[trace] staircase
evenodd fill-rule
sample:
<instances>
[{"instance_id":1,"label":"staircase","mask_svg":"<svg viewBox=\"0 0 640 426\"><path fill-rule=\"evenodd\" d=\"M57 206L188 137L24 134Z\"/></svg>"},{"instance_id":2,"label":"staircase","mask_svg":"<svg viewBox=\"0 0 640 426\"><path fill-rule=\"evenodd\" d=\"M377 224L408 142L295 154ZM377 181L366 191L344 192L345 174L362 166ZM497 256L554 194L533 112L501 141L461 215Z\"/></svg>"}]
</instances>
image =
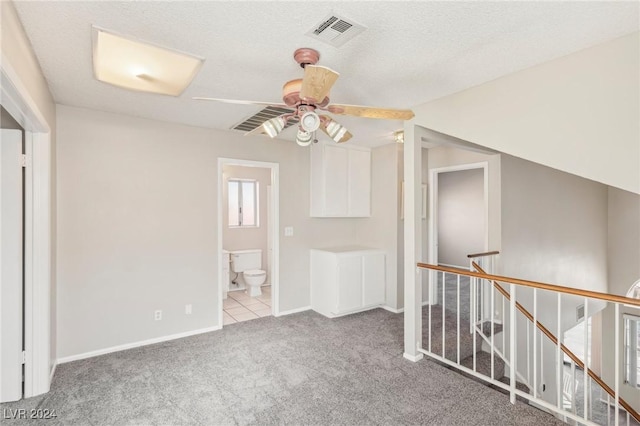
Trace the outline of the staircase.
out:
<instances>
[{"instance_id":1,"label":"staircase","mask_svg":"<svg viewBox=\"0 0 640 426\"><path fill-rule=\"evenodd\" d=\"M460 333L458 335L458 317L456 309L444 309L444 347L443 343L443 310L441 305L434 305L430 307L425 306L423 310L423 347L431 352L438 354L448 360L461 365L482 375L496 379L508 385L511 380L505 375L507 364L499 354L494 353L493 358L485 339L491 339L491 324L487 322L483 323L482 327L476 326L474 333L470 333L470 322L465 317L462 305L459 326ZM497 343L501 339L502 329L501 324L494 324L494 338ZM524 392L529 392L529 386L519 379L516 384L517 388ZM468 375L471 379L485 383L472 375ZM431 341L431 349L428 348L428 341ZM493 359L493 371L492 367L492 357ZM496 388L502 392L501 388Z\"/></svg>"},{"instance_id":2,"label":"staircase","mask_svg":"<svg viewBox=\"0 0 640 426\"><path fill-rule=\"evenodd\" d=\"M604 301L613 306L616 319L614 329L620 329L620 306L640 306L640 301L620 296L488 274L476 262L471 261L473 272L454 268L418 263L418 267L430 270L432 279L437 278L431 303L422 308L422 340L419 351L453 369L508 394L513 404L518 397L555 414L560 418L573 424L640 425L640 413L622 397L620 380L607 384L562 343L561 321L557 321L555 334L538 320L536 306L540 307L537 292L554 292L555 308L559 319L562 315L562 297L568 295L580 297L584 301L585 317L589 299ZM510 295L517 294L516 286L532 287L533 315ZM511 326L505 336L501 324L496 324L494 307L499 307L508 324L516 324L518 317L527 320L527 326ZM616 344L610 349L614 354L614 359L621 359L621 340L616 337ZM543 355L542 344L555 346L554 355ZM510 356L517 352L521 354L519 362ZM567 367L563 354L570 360ZM603 392L596 397L594 390ZM586 336L585 347L591 339ZM531 382L517 372L522 372ZM508 376L517 378L512 381Z\"/></svg>"}]
</instances>

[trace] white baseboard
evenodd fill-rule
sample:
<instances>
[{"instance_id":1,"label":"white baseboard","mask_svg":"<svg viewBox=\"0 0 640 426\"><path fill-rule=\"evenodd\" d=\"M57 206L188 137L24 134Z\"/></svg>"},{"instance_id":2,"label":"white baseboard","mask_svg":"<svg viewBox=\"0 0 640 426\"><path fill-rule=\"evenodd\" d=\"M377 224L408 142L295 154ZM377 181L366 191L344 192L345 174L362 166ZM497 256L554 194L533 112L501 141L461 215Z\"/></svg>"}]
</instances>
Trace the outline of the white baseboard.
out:
<instances>
[{"instance_id":1,"label":"white baseboard","mask_svg":"<svg viewBox=\"0 0 640 426\"><path fill-rule=\"evenodd\" d=\"M400 309L393 308L387 305L382 305L381 308L390 312L398 314L398 313L402 313L404 312L404 308L398 308Z\"/></svg>"},{"instance_id":2,"label":"white baseboard","mask_svg":"<svg viewBox=\"0 0 640 426\"><path fill-rule=\"evenodd\" d=\"M379 307L393 313L403 313L405 309L404 307L399 309L393 308L387 305L383 305ZM429 303L430 302L426 301L422 303L422 306L425 306L429 304Z\"/></svg>"},{"instance_id":3,"label":"white baseboard","mask_svg":"<svg viewBox=\"0 0 640 426\"><path fill-rule=\"evenodd\" d=\"M144 346L168 341L205 333L220 330L222 326L215 326L206 328L194 330L176 334L159 337L142 341L135 342L106 348L65 357L58 358L56 363L61 364L111 353Z\"/></svg>"},{"instance_id":4,"label":"white baseboard","mask_svg":"<svg viewBox=\"0 0 640 426\"><path fill-rule=\"evenodd\" d=\"M51 369L49 381L51 383L53 379L56 369L58 363L56 362L55 361Z\"/></svg>"},{"instance_id":5,"label":"white baseboard","mask_svg":"<svg viewBox=\"0 0 640 426\"><path fill-rule=\"evenodd\" d=\"M307 307L298 308L286 311L282 311L275 315L273 316L279 317L306 311L311 310L311 306L305 306Z\"/></svg>"},{"instance_id":6,"label":"white baseboard","mask_svg":"<svg viewBox=\"0 0 640 426\"><path fill-rule=\"evenodd\" d=\"M403 357L413 362L417 362L424 358L424 354L420 353L419 353L416 355L415 356L407 354L408 353L403 353Z\"/></svg>"}]
</instances>

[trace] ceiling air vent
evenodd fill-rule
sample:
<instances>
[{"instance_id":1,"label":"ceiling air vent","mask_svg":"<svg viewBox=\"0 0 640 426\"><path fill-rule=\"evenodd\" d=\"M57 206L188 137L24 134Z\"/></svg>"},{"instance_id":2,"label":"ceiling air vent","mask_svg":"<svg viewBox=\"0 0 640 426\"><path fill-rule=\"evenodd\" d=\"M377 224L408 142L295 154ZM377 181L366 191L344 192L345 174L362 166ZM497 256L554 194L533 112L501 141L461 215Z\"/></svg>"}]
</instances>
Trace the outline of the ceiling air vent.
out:
<instances>
[{"instance_id":1,"label":"ceiling air vent","mask_svg":"<svg viewBox=\"0 0 640 426\"><path fill-rule=\"evenodd\" d=\"M359 34L367 28L351 20L334 14L330 14L318 24L305 34L335 47L339 47Z\"/></svg>"},{"instance_id":2,"label":"ceiling air vent","mask_svg":"<svg viewBox=\"0 0 640 426\"><path fill-rule=\"evenodd\" d=\"M236 125L232 127L232 129L244 132L249 132L260 126L261 124L270 119L284 114L293 112L292 109L268 106L257 113L253 115ZM285 128L289 127L297 122L297 120L289 120Z\"/></svg>"}]
</instances>

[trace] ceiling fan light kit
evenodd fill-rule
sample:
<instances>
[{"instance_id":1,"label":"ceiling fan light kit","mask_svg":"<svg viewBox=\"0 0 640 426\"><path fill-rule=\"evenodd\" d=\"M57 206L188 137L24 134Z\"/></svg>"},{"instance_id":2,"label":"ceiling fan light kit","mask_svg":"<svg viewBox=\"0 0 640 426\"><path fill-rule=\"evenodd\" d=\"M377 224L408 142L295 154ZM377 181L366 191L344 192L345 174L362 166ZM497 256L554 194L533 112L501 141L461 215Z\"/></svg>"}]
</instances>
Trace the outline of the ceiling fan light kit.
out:
<instances>
[{"instance_id":1,"label":"ceiling fan light kit","mask_svg":"<svg viewBox=\"0 0 640 426\"><path fill-rule=\"evenodd\" d=\"M316 50L309 48L300 48L295 51L293 56L295 61L304 69L304 78L291 80L284 84L282 97L284 104L278 103L231 100L199 97L193 99L240 104L266 105L274 107L291 108L293 112L269 119L257 127L272 138L278 135L286 126L289 120L298 118L299 122L296 143L301 146L307 146L313 142L318 142L314 134L319 128L337 143L345 142L353 137L346 128L327 115L319 115L316 110L324 110L334 114L379 119L408 120L415 116L411 110L403 110L352 105L342 105L330 104L329 95L331 89L337 80L340 74L327 67L315 65L321 56Z\"/></svg>"},{"instance_id":2,"label":"ceiling fan light kit","mask_svg":"<svg viewBox=\"0 0 640 426\"><path fill-rule=\"evenodd\" d=\"M279 116L271 119L263 123L262 127L264 131L269 137L273 138L279 134L284 128L286 124L286 121L283 116Z\"/></svg>"},{"instance_id":3,"label":"ceiling fan light kit","mask_svg":"<svg viewBox=\"0 0 640 426\"><path fill-rule=\"evenodd\" d=\"M305 147L311 144L311 143L314 139L314 137L313 133L305 131L301 129L297 131L296 142L299 146Z\"/></svg>"}]
</instances>

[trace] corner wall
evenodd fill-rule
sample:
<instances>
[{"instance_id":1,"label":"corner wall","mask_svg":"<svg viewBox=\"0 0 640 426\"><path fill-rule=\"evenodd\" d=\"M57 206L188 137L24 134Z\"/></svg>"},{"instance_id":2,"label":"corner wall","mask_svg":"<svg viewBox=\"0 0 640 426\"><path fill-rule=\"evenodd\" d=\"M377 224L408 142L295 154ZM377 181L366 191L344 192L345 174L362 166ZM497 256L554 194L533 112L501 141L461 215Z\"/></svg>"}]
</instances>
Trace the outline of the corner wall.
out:
<instances>
[{"instance_id":1,"label":"corner wall","mask_svg":"<svg viewBox=\"0 0 640 426\"><path fill-rule=\"evenodd\" d=\"M218 326L217 239L217 157L223 157L280 163L280 311L288 311L309 306L309 248L353 244L357 242L355 224L363 219L322 219L309 217L309 150L290 142L259 137L246 137L233 132L198 128L73 107L58 105L58 333L58 357L67 357L149 339ZM163 320L154 322L152 314L155 309L163 309ZM294 237L282 237L285 226L294 226ZM185 315L184 304L193 305L193 315Z\"/></svg>"}]
</instances>

